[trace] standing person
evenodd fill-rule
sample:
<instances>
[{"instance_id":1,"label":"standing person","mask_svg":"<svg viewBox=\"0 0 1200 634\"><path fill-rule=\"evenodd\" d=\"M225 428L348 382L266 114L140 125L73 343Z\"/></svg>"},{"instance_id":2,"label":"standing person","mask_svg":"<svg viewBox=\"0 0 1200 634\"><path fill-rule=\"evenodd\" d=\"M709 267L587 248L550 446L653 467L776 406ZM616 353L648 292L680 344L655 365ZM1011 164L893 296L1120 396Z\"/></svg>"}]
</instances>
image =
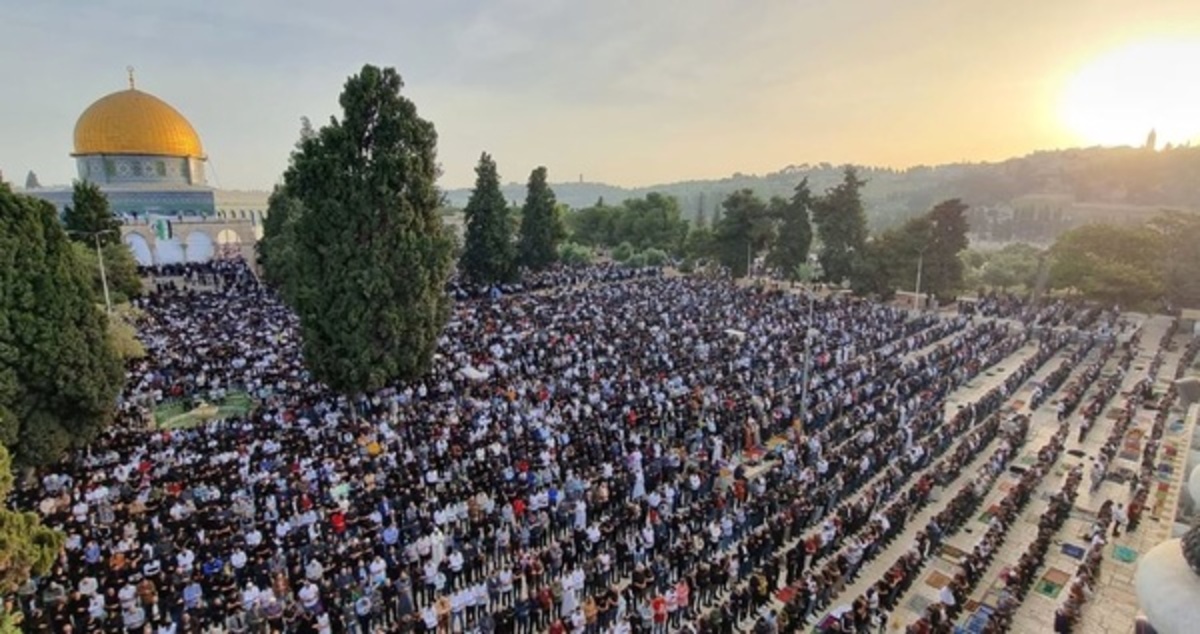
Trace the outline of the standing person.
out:
<instances>
[{"instance_id":1,"label":"standing person","mask_svg":"<svg viewBox=\"0 0 1200 634\"><path fill-rule=\"evenodd\" d=\"M1122 529L1128 521L1128 516L1125 510L1124 505L1119 503L1114 507L1112 512L1113 520L1113 537L1119 537Z\"/></svg>"}]
</instances>

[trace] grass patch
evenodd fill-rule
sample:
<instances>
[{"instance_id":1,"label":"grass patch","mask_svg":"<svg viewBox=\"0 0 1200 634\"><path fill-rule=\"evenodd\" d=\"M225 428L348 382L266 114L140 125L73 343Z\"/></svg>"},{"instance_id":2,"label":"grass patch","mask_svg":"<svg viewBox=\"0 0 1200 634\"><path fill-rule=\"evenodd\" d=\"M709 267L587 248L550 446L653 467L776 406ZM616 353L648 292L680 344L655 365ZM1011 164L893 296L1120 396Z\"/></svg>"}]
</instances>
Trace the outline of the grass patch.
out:
<instances>
[{"instance_id":1,"label":"grass patch","mask_svg":"<svg viewBox=\"0 0 1200 634\"><path fill-rule=\"evenodd\" d=\"M254 407L254 401L247 392L230 392L220 404L207 403L189 408L189 404L183 401L174 401L166 403L156 409L154 415L157 427L161 429L187 429L211 420L247 415Z\"/></svg>"}]
</instances>

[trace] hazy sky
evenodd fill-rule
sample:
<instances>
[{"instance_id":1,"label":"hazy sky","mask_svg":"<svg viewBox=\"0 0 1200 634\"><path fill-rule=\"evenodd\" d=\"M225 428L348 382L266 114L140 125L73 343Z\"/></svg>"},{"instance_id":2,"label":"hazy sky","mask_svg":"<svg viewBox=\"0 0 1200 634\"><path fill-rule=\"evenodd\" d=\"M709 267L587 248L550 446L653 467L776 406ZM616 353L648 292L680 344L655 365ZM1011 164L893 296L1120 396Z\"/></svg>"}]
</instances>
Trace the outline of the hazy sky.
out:
<instances>
[{"instance_id":1,"label":"hazy sky","mask_svg":"<svg viewBox=\"0 0 1200 634\"><path fill-rule=\"evenodd\" d=\"M331 2L327 0L218 0L167 2L160 0L0 0L0 74L5 88L0 103L0 171L19 184L32 168L44 183L66 183L75 174L70 154L75 119L94 99L125 86L125 66L136 66L137 86L173 104L195 125L210 158L210 181L223 188L268 188L283 171L303 114L319 125L335 112L342 83L364 63L396 66L406 81L406 93L438 128L444 187L469 186L480 150L494 154L505 181L523 181L532 167L544 163L555 181L585 179L630 185L773 171L792 163L829 161L895 166L1004 158L1032 151L1087 143L1062 123L1057 104L1065 82L1089 61L1125 44L1167 37L1200 39L1200 0L489 0L382 0ZM1196 76L1200 59L1179 60L1178 70Z\"/></svg>"}]
</instances>

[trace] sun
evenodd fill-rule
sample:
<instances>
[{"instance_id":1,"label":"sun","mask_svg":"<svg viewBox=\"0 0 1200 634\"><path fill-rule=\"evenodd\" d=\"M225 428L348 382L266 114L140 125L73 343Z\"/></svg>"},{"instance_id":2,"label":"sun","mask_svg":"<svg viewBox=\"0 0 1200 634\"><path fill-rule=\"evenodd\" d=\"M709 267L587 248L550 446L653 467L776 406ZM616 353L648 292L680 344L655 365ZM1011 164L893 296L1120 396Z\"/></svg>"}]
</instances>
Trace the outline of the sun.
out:
<instances>
[{"instance_id":1,"label":"sun","mask_svg":"<svg viewBox=\"0 0 1200 634\"><path fill-rule=\"evenodd\" d=\"M1136 43L1107 53L1084 66L1065 84L1058 111L1064 124L1084 143L1104 145L1141 145L1151 128L1155 130L1160 144L1190 142L1200 137L1200 39L1158 40Z\"/></svg>"}]
</instances>

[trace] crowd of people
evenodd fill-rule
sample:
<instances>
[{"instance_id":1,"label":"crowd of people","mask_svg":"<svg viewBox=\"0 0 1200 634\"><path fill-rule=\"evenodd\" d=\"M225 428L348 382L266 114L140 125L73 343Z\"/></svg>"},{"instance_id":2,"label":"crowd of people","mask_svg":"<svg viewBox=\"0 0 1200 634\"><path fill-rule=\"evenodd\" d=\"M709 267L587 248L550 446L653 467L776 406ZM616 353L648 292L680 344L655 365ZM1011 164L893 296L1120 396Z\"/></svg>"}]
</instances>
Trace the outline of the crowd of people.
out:
<instances>
[{"instance_id":1,"label":"crowd of people","mask_svg":"<svg viewBox=\"0 0 1200 634\"><path fill-rule=\"evenodd\" d=\"M152 269L154 291L138 301L146 358L130 362L116 426L17 490L14 501L67 533L67 548L50 573L25 585L17 595L27 630L93 632L583 632L742 631L748 620L764 631L795 631L892 539L932 486L957 472L991 437L1013 433L993 413L1026 375L944 421L947 393L1024 345L1029 332L991 320L921 315L861 300L739 288L726 281L600 269L548 277L531 287L546 290L457 301L428 377L349 400L331 393L310 377L301 361L295 316L238 261ZM179 429L155 428L154 408L166 402L218 400L243 391L260 404L252 413ZM771 611L774 592L784 584L803 586L803 610ZM951 452L956 460L902 487L971 429L988 432ZM1056 307L1046 320L1052 325L1078 318L1078 313Z\"/></svg>"}]
</instances>

